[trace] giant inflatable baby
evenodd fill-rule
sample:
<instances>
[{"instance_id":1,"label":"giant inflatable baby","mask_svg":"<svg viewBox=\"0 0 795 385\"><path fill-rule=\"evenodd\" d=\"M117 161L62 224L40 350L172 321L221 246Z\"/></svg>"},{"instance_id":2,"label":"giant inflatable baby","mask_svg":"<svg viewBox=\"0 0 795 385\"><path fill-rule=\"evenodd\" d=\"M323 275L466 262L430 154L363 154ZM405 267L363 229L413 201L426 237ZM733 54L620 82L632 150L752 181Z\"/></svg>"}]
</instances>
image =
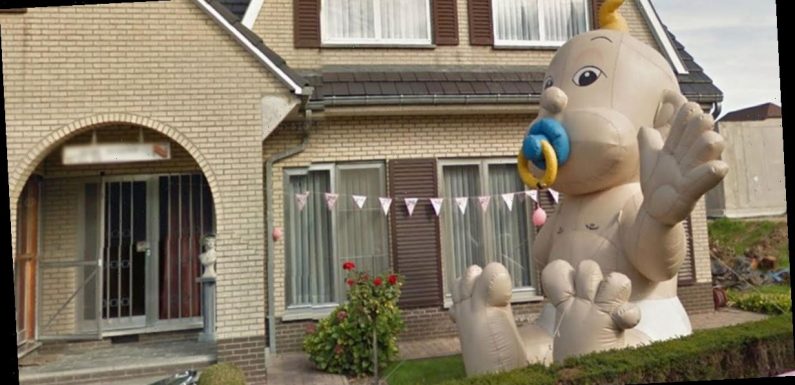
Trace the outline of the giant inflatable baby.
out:
<instances>
[{"instance_id":1,"label":"giant inflatable baby","mask_svg":"<svg viewBox=\"0 0 795 385\"><path fill-rule=\"evenodd\" d=\"M533 252L536 268L541 270L541 288L548 301L536 321L517 329L510 306L512 281L505 267L495 262L484 267L472 266L450 287L454 303L450 312L457 325L467 374L507 370L533 363L560 362L564 358L596 351L636 346L691 334L691 325L677 294L677 275L686 253L684 222L700 198L723 178L729 169L719 158L724 146L721 136L713 130L714 120L695 103L688 103L679 90L677 79L665 58L653 48L632 37L617 10L624 0L608 0L598 12L602 28L573 37L559 49L549 66L540 103L540 112L525 138L519 158L520 177L532 188L551 186L565 195L555 214L544 225L535 240Z\"/></svg>"}]
</instances>

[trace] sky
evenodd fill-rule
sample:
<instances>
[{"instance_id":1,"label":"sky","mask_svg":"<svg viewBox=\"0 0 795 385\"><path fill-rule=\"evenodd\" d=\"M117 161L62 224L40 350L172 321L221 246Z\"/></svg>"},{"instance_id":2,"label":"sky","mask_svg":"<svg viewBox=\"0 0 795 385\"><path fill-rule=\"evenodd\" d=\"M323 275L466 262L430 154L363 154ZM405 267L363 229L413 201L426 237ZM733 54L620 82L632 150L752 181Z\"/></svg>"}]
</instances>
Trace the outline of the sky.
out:
<instances>
[{"instance_id":1,"label":"sky","mask_svg":"<svg viewBox=\"0 0 795 385\"><path fill-rule=\"evenodd\" d=\"M781 105L775 0L651 0L663 22L724 94L721 114L768 102Z\"/></svg>"}]
</instances>

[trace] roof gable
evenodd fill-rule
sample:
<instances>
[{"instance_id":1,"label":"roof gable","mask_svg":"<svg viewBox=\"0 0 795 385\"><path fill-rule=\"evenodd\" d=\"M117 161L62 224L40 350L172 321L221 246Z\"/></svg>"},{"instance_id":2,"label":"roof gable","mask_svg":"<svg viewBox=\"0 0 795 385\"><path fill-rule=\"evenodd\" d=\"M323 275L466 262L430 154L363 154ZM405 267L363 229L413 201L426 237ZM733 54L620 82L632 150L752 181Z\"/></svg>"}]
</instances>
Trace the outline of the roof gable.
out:
<instances>
[{"instance_id":1,"label":"roof gable","mask_svg":"<svg viewBox=\"0 0 795 385\"><path fill-rule=\"evenodd\" d=\"M782 110L778 105L771 103L766 103L727 113L724 117L720 119L720 122L737 121L761 121L763 120L782 117Z\"/></svg>"}]
</instances>

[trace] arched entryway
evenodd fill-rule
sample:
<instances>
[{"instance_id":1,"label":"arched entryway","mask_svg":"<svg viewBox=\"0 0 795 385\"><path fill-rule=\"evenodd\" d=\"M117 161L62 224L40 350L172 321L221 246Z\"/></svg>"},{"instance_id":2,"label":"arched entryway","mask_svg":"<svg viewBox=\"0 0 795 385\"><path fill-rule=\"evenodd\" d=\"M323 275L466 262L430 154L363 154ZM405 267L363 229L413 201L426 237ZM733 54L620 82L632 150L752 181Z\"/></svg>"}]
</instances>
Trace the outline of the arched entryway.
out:
<instances>
[{"instance_id":1,"label":"arched entryway","mask_svg":"<svg viewBox=\"0 0 795 385\"><path fill-rule=\"evenodd\" d=\"M202 239L214 234L216 214L212 191L214 179L194 147L162 125L145 126L140 120L120 121L116 115L112 121L91 120L85 127L76 127L47 146L43 144L30 156L31 164L17 169L19 176L30 175L13 190L17 192L15 265L19 266L17 298L32 303L21 313L26 326L23 335L39 340L60 339L73 340L152 332L201 329L202 323L200 274L202 269L198 256L202 251Z\"/></svg>"}]
</instances>

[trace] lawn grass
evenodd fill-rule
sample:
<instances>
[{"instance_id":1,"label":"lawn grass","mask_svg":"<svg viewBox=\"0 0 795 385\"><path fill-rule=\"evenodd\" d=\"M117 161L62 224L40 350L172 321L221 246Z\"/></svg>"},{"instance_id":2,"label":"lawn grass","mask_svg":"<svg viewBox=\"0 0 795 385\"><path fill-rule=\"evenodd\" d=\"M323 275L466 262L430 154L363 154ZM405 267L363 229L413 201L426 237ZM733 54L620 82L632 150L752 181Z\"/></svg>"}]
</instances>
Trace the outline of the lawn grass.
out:
<instances>
[{"instance_id":1,"label":"lawn grass","mask_svg":"<svg viewBox=\"0 0 795 385\"><path fill-rule=\"evenodd\" d=\"M445 380L460 379L467 377L461 354L457 355L416 360L399 361L390 365L384 372L388 376L387 381L389 385L426 385L437 384Z\"/></svg>"},{"instance_id":2,"label":"lawn grass","mask_svg":"<svg viewBox=\"0 0 795 385\"><path fill-rule=\"evenodd\" d=\"M750 248L760 245L764 245L767 252L776 256L778 260L778 267L784 267L789 266L789 254L787 232L787 222L781 221L759 220L743 220L720 218L709 222L708 228L710 243L726 250L736 256L741 256Z\"/></svg>"}]
</instances>

